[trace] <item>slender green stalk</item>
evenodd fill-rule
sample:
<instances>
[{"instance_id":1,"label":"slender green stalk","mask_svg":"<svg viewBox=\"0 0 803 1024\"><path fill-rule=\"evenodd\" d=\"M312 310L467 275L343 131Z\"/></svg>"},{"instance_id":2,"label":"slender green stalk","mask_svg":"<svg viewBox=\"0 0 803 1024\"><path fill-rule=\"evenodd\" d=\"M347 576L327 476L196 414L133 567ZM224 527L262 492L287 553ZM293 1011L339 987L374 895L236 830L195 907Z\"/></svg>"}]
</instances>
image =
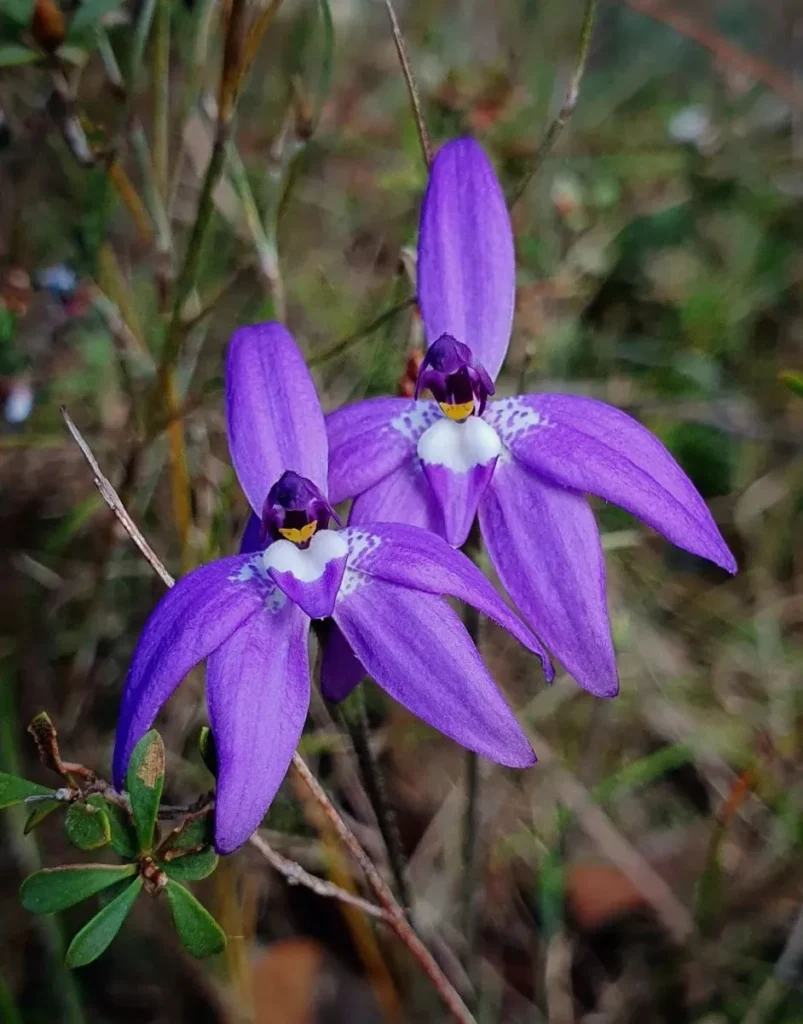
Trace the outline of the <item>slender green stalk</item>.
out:
<instances>
[{"instance_id":1,"label":"slender green stalk","mask_svg":"<svg viewBox=\"0 0 803 1024\"><path fill-rule=\"evenodd\" d=\"M271 238L266 231L250 185L246 171L236 146L230 142L227 154L229 173L242 202L245 215L257 255L260 271L273 301L275 318L283 321L286 316L286 308L284 288L279 266L278 252L275 237Z\"/></svg>"},{"instance_id":2,"label":"slender green stalk","mask_svg":"<svg viewBox=\"0 0 803 1024\"><path fill-rule=\"evenodd\" d=\"M135 29L131 48L128 79L129 87L129 96L133 97L136 93L138 82L142 72L144 53L152 23L156 5L156 0L144 0Z\"/></svg>"},{"instance_id":3,"label":"slender green stalk","mask_svg":"<svg viewBox=\"0 0 803 1024\"><path fill-rule=\"evenodd\" d=\"M336 342L322 352L311 356L308 361L308 365L312 368L323 364L344 352L354 344L373 333L406 309L412 307L416 301L415 297L407 297L383 312L368 324Z\"/></svg>"},{"instance_id":4,"label":"slender green stalk","mask_svg":"<svg viewBox=\"0 0 803 1024\"><path fill-rule=\"evenodd\" d=\"M170 0L158 0L156 11L154 48L153 49L153 100L154 136L153 147L154 167L157 189L163 203L167 201L169 182L169 71L170 45Z\"/></svg>"},{"instance_id":5,"label":"slender green stalk","mask_svg":"<svg viewBox=\"0 0 803 1024\"><path fill-rule=\"evenodd\" d=\"M411 906L411 896L406 874L406 862L395 813L389 801L384 777L372 748L363 683L360 683L345 702L340 716L350 735L368 797L376 815L380 830L386 846L391 869L401 903L409 913Z\"/></svg>"},{"instance_id":6,"label":"slender green stalk","mask_svg":"<svg viewBox=\"0 0 803 1024\"><path fill-rule=\"evenodd\" d=\"M586 0L584 15L575 65L563 103L557 115L550 125L530 164L518 182L511 190L508 196L508 204L511 208L520 198L562 132L576 108L592 40L597 6L597 0Z\"/></svg>"}]
</instances>

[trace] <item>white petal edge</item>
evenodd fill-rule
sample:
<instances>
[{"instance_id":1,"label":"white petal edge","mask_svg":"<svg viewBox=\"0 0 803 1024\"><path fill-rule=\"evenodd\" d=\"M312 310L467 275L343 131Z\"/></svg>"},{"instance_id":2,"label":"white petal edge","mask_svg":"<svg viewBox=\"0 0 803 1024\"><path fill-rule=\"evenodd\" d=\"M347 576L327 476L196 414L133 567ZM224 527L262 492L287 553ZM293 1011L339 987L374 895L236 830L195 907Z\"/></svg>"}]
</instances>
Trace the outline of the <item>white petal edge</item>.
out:
<instances>
[{"instance_id":1,"label":"white petal edge","mask_svg":"<svg viewBox=\"0 0 803 1024\"><path fill-rule=\"evenodd\" d=\"M427 429L418 441L417 452L421 461L429 465L443 466L454 473L466 473L478 466L486 465L501 454L503 445L495 429L483 420L475 416L471 416L461 424L443 417Z\"/></svg>"}]
</instances>

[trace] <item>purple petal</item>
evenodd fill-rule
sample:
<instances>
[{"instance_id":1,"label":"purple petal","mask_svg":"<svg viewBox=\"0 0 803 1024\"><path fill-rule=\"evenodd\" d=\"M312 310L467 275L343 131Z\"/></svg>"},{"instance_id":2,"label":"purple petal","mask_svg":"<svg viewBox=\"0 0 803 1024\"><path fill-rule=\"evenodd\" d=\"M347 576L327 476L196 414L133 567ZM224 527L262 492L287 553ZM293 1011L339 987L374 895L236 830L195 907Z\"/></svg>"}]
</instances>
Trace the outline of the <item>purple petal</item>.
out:
<instances>
[{"instance_id":1,"label":"purple petal","mask_svg":"<svg viewBox=\"0 0 803 1024\"><path fill-rule=\"evenodd\" d=\"M201 662L226 640L263 606L265 586L248 576L249 556L242 555L212 562L197 569L181 579L164 596L150 617L140 637L127 678L118 723L114 754L113 776L116 787L123 786L129 759L134 746L151 726L158 712L191 669Z\"/></svg>"},{"instance_id":2,"label":"purple petal","mask_svg":"<svg viewBox=\"0 0 803 1024\"><path fill-rule=\"evenodd\" d=\"M325 425L314 383L303 358L291 335L283 325L273 322L241 328L234 334L228 346L226 366L226 406L229 444L232 460L242 487L254 511L260 516L268 490L286 470L291 470L309 479L325 493L327 488L328 454Z\"/></svg>"},{"instance_id":3,"label":"purple petal","mask_svg":"<svg viewBox=\"0 0 803 1024\"><path fill-rule=\"evenodd\" d=\"M421 527L434 533L443 534L445 529L439 503L425 477L418 459L413 456L383 480L358 496L353 503L349 518L349 525L377 522L401 522Z\"/></svg>"},{"instance_id":4,"label":"purple petal","mask_svg":"<svg viewBox=\"0 0 803 1024\"><path fill-rule=\"evenodd\" d=\"M220 854L228 854L244 843L258 827L286 773L303 728L309 704L310 680L307 648L309 618L288 601L277 613L256 615L209 658L207 674L208 709L219 764L215 812L215 846Z\"/></svg>"},{"instance_id":5,"label":"purple petal","mask_svg":"<svg viewBox=\"0 0 803 1024\"><path fill-rule=\"evenodd\" d=\"M251 512L240 543L240 554L249 554L264 550L266 545L262 535L262 524L259 516Z\"/></svg>"},{"instance_id":6,"label":"purple petal","mask_svg":"<svg viewBox=\"0 0 803 1024\"><path fill-rule=\"evenodd\" d=\"M495 380L504 360L509 342L515 302L515 260L512 230L504 196L492 167L480 146L470 138L448 142L439 152L433 163L421 213L418 252L418 299L429 345L446 333L469 346L475 358Z\"/></svg>"},{"instance_id":7,"label":"purple petal","mask_svg":"<svg viewBox=\"0 0 803 1024\"><path fill-rule=\"evenodd\" d=\"M331 616L346 566L348 548L346 540L340 532L326 529L315 534L306 549L301 549L289 541L282 539L276 541L267 548L262 557L265 570L282 592L311 618L320 619Z\"/></svg>"},{"instance_id":8,"label":"purple petal","mask_svg":"<svg viewBox=\"0 0 803 1024\"><path fill-rule=\"evenodd\" d=\"M481 755L511 767L527 767L535 761L534 754L515 717L490 675L457 614L440 598L349 570L333 617L367 671L394 699L444 734Z\"/></svg>"},{"instance_id":9,"label":"purple petal","mask_svg":"<svg viewBox=\"0 0 803 1024\"><path fill-rule=\"evenodd\" d=\"M347 640L335 623L331 622L329 632L323 644L320 685L323 696L329 701L342 701L356 687L367 674L363 665L359 662Z\"/></svg>"},{"instance_id":10,"label":"purple petal","mask_svg":"<svg viewBox=\"0 0 803 1024\"><path fill-rule=\"evenodd\" d=\"M427 428L443 415L435 402L428 400L415 400L400 398L375 398L343 407L325 417L329 443L329 499L334 504L360 494L380 481L400 466L405 459L414 456L418 439Z\"/></svg>"},{"instance_id":11,"label":"purple petal","mask_svg":"<svg viewBox=\"0 0 803 1024\"><path fill-rule=\"evenodd\" d=\"M497 433L481 419L471 415L463 424L443 418L431 426L419 439L417 451L424 474L439 503L444 521L446 539L454 546L461 546L467 538L474 520L479 502L490 480L502 447Z\"/></svg>"},{"instance_id":12,"label":"purple petal","mask_svg":"<svg viewBox=\"0 0 803 1024\"><path fill-rule=\"evenodd\" d=\"M649 431L625 413L604 403L584 397L546 394L520 396L491 403L484 416L494 426L518 460L532 470L563 486L596 495L627 509L681 548L710 560L733 574L737 567L702 497L663 444Z\"/></svg>"},{"instance_id":13,"label":"purple petal","mask_svg":"<svg viewBox=\"0 0 803 1024\"><path fill-rule=\"evenodd\" d=\"M482 535L496 572L525 620L535 629L551 651L582 686L598 696L613 697L619 688L606 602L604 562L595 520L585 498L576 492L557 487L510 461L498 466L478 511Z\"/></svg>"},{"instance_id":14,"label":"purple petal","mask_svg":"<svg viewBox=\"0 0 803 1024\"><path fill-rule=\"evenodd\" d=\"M543 647L531 632L508 607L485 576L466 555L451 548L445 540L425 530L396 523L375 523L365 528L349 528L343 532L349 543L348 572L372 576L418 591L456 598L474 607L508 631L512 636L540 658L547 681L554 679L554 671Z\"/></svg>"}]
</instances>

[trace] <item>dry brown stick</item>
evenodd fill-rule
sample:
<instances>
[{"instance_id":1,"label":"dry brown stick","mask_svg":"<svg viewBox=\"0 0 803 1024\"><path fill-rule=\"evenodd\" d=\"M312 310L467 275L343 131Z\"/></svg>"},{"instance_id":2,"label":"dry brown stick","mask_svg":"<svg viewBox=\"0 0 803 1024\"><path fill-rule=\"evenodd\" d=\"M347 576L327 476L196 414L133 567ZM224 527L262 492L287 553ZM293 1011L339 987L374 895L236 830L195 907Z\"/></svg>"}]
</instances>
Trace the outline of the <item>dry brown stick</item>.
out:
<instances>
[{"instance_id":1,"label":"dry brown stick","mask_svg":"<svg viewBox=\"0 0 803 1024\"><path fill-rule=\"evenodd\" d=\"M309 873L300 864L274 851L264 838L257 833L249 839L250 844L259 851L272 867L285 877L290 885L303 885L323 897L336 899L356 907L369 915L387 921L387 912L384 908L352 894L336 885Z\"/></svg>"},{"instance_id":2,"label":"dry brown stick","mask_svg":"<svg viewBox=\"0 0 803 1024\"><path fill-rule=\"evenodd\" d=\"M114 513L136 545L154 570L169 588L175 581L166 569L128 513L114 488L102 472L92 452L67 412L66 408L62 407L61 412L66 425L71 435L78 445L94 474L94 482L107 504Z\"/></svg>"},{"instance_id":3,"label":"dry brown stick","mask_svg":"<svg viewBox=\"0 0 803 1024\"><path fill-rule=\"evenodd\" d=\"M298 753L293 753L292 766L306 786L335 832L364 872L367 881L380 903L384 913L384 918L417 961L432 983L455 1020L464 1024L476 1024L475 1020L424 944L409 924L404 912L352 831L348 827L305 762ZM102 472L90 448L64 408L61 413L70 432L93 471L95 484L121 524L152 567L168 587L172 587L175 582L128 513L113 486Z\"/></svg>"},{"instance_id":4,"label":"dry brown stick","mask_svg":"<svg viewBox=\"0 0 803 1024\"><path fill-rule=\"evenodd\" d=\"M303 759L295 752L291 765L310 792L338 836L363 871L370 887L386 912L386 920L401 941L406 945L430 980L455 1019L463 1024L474 1024L474 1018L457 992L445 976L432 955L409 924L404 912L395 899L392 892L336 809Z\"/></svg>"},{"instance_id":5,"label":"dry brown stick","mask_svg":"<svg viewBox=\"0 0 803 1024\"><path fill-rule=\"evenodd\" d=\"M392 4L391 0L384 0L391 25L392 32L397 53L405 79L417 129L420 144L425 164L429 170L432 160L431 143L411 66L407 55L403 37Z\"/></svg>"},{"instance_id":6,"label":"dry brown stick","mask_svg":"<svg viewBox=\"0 0 803 1024\"><path fill-rule=\"evenodd\" d=\"M803 111L803 93L788 77L768 63L746 52L708 27L703 25L684 12L675 10L665 3L652 0L619 0L624 4L640 13L664 24L708 50L720 61L770 88L796 109Z\"/></svg>"}]
</instances>

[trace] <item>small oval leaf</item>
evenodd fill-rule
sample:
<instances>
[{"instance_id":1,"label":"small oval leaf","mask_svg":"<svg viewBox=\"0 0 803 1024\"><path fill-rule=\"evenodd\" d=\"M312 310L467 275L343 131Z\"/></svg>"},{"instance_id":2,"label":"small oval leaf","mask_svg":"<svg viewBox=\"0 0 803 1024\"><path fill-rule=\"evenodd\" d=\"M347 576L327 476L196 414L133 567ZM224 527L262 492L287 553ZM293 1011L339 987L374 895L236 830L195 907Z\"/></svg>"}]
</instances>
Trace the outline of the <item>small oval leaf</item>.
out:
<instances>
[{"instance_id":1,"label":"small oval leaf","mask_svg":"<svg viewBox=\"0 0 803 1024\"><path fill-rule=\"evenodd\" d=\"M73 968L85 965L93 961L105 951L117 934L142 889L143 881L141 877L137 877L124 891L108 904L79 931L73 939L67 951L65 961L68 967Z\"/></svg>"},{"instance_id":2,"label":"small oval leaf","mask_svg":"<svg viewBox=\"0 0 803 1024\"><path fill-rule=\"evenodd\" d=\"M210 914L190 892L176 881L168 880L166 891L177 932L185 948L195 957L202 958L222 952L226 945L226 936L218 924Z\"/></svg>"},{"instance_id":3,"label":"small oval leaf","mask_svg":"<svg viewBox=\"0 0 803 1024\"><path fill-rule=\"evenodd\" d=\"M65 806L64 802L57 800L43 800L38 801L31 805L33 808L25 824L23 831L26 836L31 832L47 817L54 811Z\"/></svg>"},{"instance_id":4,"label":"small oval leaf","mask_svg":"<svg viewBox=\"0 0 803 1024\"><path fill-rule=\"evenodd\" d=\"M52 795L55 791L35 783L4 772L0 772L0 809L6 808L22 802L30 796L39 796Z\"/></svg>"},{"instance_id":5,"label":"small oval leaf","mask_svg":"<svg viewBox=\"0 0 803 1024\"><path fill-rule=\"evenodd\" d=\"M165 766L165 752L161 737L156 730L150 730L137 744L132 754L127 773L127 784L140 851L144 853L150 853L153 847L154 833L164 780Z\"/></svg>"},{"instance_id":6,"label":"small oval leaf","mask_svg":"<svg viewBox=\"0 0 803 1024\"><path fill-rule=\"evenodd\" d=\"M0 45L0 67L11 67L24 65L34 63L40 60L42 56L39 52L18 44L10 44Z\"/></svg>"},{"instance_id":7,"label":"small oval leaf","mask_svg":"<svg viewBox=\"0 0 803 1024\"><path fill-rule=\"evenodd\" d=\"M125 859L135 859L138 854L138 846L137 837L133 826L125 812L122 808L101 796L96 794L90 797L87 802L92 806L102 809L109 820L111 832L111 846L119 856Z\"/></svg>"},{"instance_id":8,"label":"small oval leaf","mask_svg":"<svg viewBox=\"0 0 803 1024\"><path fill-rule=\"evenodd\" d=\"M211 875L217 866L218 857L214 850L208 848L198 851L190 852L160 861L160 866L170 878L180 881L199 881Z\"/></svg>"},{"instance_id":9,"label":"small oval leaf","mask_svg":"<svg viewBox=\"0 0 803 1024\"><path fill-rule=\"evenodd\" d=\"M111 839L111 827L109 818L104 809L90 804L75 803L71 805L65 817L65 830L70 841L78 848L84 850L92 850L100 848L108 844Z\"/></svg>"},{"instance_id":10,"label":"small oval leaf","mask_svg":"<svg viewBox=\"0 0 803 1024\"><path fill-rule=\"evenodd\" d=\"M20 889L21 902L26 909L34 913L55 913L78 903L126 877L131 877L137 873L137 865L95 865L73 865L41 870L25 879Z\"/></svg>"},{"instance_id":11,"label":"small oval leaf","mask_svg":"<svg viewBox=\"0 0 803 1024\"><path fill-rule=\"evenodd\" d=\"M195 850L200 846L212 845L213 839L212 815L208 813L190 821L165 838L162 849L172 849Z\"/></svg>"},{"instance_id":12,"label":"small oval leaf","mask_svg":"<svg viewBox=\"0 0 803 1024\"><path fill-rule=\"evenodd\" d=\"M793 393L803 398L803 372L792 370L782 371L779 375L779 380Z\"/></svg>"}]
</instances>

